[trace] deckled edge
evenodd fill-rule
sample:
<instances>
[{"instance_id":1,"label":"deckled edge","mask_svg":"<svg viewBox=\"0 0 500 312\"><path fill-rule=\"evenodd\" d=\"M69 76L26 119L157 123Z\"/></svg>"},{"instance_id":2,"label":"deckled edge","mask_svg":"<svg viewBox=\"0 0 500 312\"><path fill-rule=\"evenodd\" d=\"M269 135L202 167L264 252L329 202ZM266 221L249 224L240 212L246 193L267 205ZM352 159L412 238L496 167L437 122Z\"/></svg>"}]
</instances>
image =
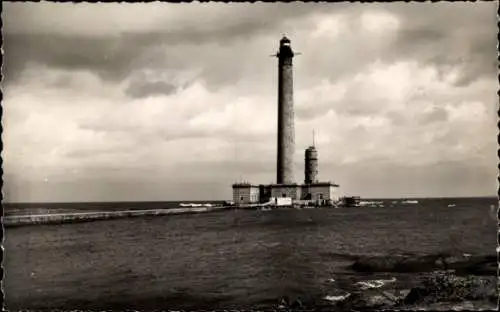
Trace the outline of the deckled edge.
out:
<instances>
[{"instance_id":1,"label":"deckled edge","mask_svg":"<svg viewBox=\"0 0 500 312\"><path fill-rule=\"evenodd\" d=\"M2 298L1 303L2 301L2 311L6 311L5 306L4 278L5 277L4 262L5 256L4 247L5 233L3 223L4 209L3 205L4 197L3 189L4 184L3 157L4 153L3 142L3 114L3 91L4 73L3 71L4 67L3 58L4 54L3 41L3 18L4 14L3 9L3 4L0 7L0 144L1 148L0 155L0 189L1 223L1 243L0 250L1 248L0 269L1 277L0 286L0 290Z\"/></svg>"},{"instance_id":2,"label":"deckled edge","mask_svg":"<svg viewBox=\"0 0 500 312\"><path fill-rule=\"evenodd\" d=\"M2 149L0 152L0 191L1 221L1 248L0 269L1 275L0 286L0 290L2 297L2 311L6 311L5 306L4 279L5 273L3 264L4 256L4 243L5 235L3 220L4 214L3 203L4 199L3 160L3 88L4 77L3 72L4 67L3 60L4 53L3 42L3 5L0 4L0 145ZM497 246L496 250L497 256L497 278L500 279L500 2L497 2L497 79L499 84L497 94L498 99L497 104L497 143L499 147L497 147L497 220ZM248 0L218 0L220 1L202 0L195 1L191 0L146 0L140 1L126 0L108 1L111 2L126 3L149 2L188 2L186 3L197 2L203 3L210 2L223 2L228 3L232 2L249 3L261 2L265 3L274 2L301 2L305 3L309 2L350 2L359 3L382 2L424 2L416 0L377 0L373 1L367 0L359 0L355 1L349 0L329 0L325 1L303 0L283 0L279 1L271 0L264 1ZM48 0L52 2L95 3L102 2L97 0L54 0ZM499 310L500 304L500 295L497 301L497 311ZM391 310L382 309L381 311L399 311L399 309ZM463 2L476 2L476 0L466 0ZM451 0L437 0L442 1L448 2ZM29 0L27 2L39 2ZM436 0L432 0L427 2L435 2ZM500 280L498 284L500 288Z\"/></svg>"},{"instance_id":3,"label":"deckled edge","mask_svg":"<svg viewBox=\"0 0 500 312\"><path fill-rule=\"evenodd\" d=\"M497 92L497 103L496 101L497 109L497 159L498 163L497 168L497 245L496 249L497 259L497 279L499 278L500 270L499 271L500 265L500 174L500 130L500 78L500 39L500 2L497 2L497 61L497 77L498 83L497 88L499 88ZM500 295L497 299L497 311L499 310L500 304ZM497 281L497 285L499 285L498 280Z\"/></svg>"}]
</instances>

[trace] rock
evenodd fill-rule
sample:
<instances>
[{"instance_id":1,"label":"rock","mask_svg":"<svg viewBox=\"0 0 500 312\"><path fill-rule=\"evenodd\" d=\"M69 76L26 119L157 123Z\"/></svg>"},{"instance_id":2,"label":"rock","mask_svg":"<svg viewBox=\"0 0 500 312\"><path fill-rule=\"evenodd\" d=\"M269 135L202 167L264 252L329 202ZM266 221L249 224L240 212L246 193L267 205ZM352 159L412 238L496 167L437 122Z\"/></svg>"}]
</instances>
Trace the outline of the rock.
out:
<instances>
[{"instance_id":1,"label":"rock","mask_svg":"<svg viewBox=\"0 0 500 312\"><path fill-rule=\"evenodd\" d=\"M432 303L441 302L464 302L470 300L484 300L492 302L496 302L498 294L496 283L496 278L492 277L466 276L458 276L449 272L436 272L423 279L422 286L412 288L409 294L404 298L404 304Z\"/></svg>"},{"instance_id":2,"label":"rock","mask_svg":"<svg viewBox=\"0 0 500 312\"><path fill-rule=\"evenodd\" d=\"M281 309L285 308L286 309L303 309L307 307L315 304L313 298L310 298L306 297L302 298L295 296L286 296L281 298L278 305L277 304L277 308Z\"/></svg>"},{"instance_id":3,"label":"rock","mask_svg":"<svg viewBox=\"0 0 500 312\"><path fill-rule=\"evenodd\" d=\"M479 278L475 277L471 282L472 286L470 291L467 295L467 299L472 300L482 300L486 299L491 302L496 303L498 299L498 291L497 282L496 278Z\"/></svg>"},{"instance_id":4,"label":"rock","mask_svg":"<svg viewBox=\"0 0 500 312\"><path fill-rule=\"evenodd\" d=\"M401 303L407 297L411 290L409 289L404 289L402 290L398 289L395 289L391 290L386 290L382 292L383 294L395 302Z\"/></svg>"},{"instance_id":5,"label":"rock","mask_svg":"<svg viewBox=\"0 0 500 312\"><path fill-rule=\"evenodd\" d=\"M412 305L423 301L425 297L429 296L429 292L427 289L420 287L415 287L410 290L410 291L407 296L403 299L403 303L407 305Z\"/></svg>"},{"instance_id":6,"label":"rock","mask_svg":"<svg viewBox=\"0 0 500 312\"><path fill-rule=\"evenodd\" d=\"M483 256L481 257L478 256L474 257L470 257L467 262L457 263L453 263L450 267L455 269L458 273L465 274L483 275L497 276L498 272L498 264L496 256Z\"/></svg>"},{"instance_id":7,"label":"rock","mask_svg":"<svg viewBox=\"0 0 500 312\"><path fill-rule=\"evenodd\" d=\"M432 296L426 299L430 298L434 301L463 301L468 293L470 292L471 284L470 278L466 277L457 276L451 273L444 272L440 272L432 275L423 280L423 286L430 291Z\"/></svg>"},{"instance_id":8,"label":"rock","mask_svg":"<svg viewBox=\"0 0 500 312\"><path fill-rule=\"evenodd\" d=\"M496 304L491 304L478 301L466 301L462 302L442 302L423 305L411 308L412 311L418 310L431 311L476 311L481 310L492 311L496 310Z\"/></svg>"},{"instance_id":9,"label":"rock","mask_svg":"<svg viewBox=\"0 0 500 312\"><path fill-rule=\"evenodd\" d=\"M365 258L361 257L354 262L351 267L354 270L360 272L389 272L394 271L394 267L408 259L404 256L380 257L375 256L373 257L367 257Z\"/></svg>"},{"instance_id":10,"label":"rock","mask_svg":"<svg viewBox=\"0 0 500 312\"><path fill-rule=\"evenodd\" d=\"M394 299L387 297L389 296L381 295L371 295L373 296L368 296L365 300L365 307L369 308L382 307L387 307L395 305L397 303L397 299L393 300Z\"/></svg>"},{"instance_id":11,"label":"rock","mask_svg":"<svg viewBox=\"0 0 500 312\"><path fill-rule=\"evenodd\" d=\"M402 290L396 290L395 293L396 291L396 296L402 300L409 294L411 290L409 289L404 289Z\"/></svg>"},{"instance_id":12,"label":"rock","mask_svg":"<svg viewBox=\"0 0 500 312\"><path fill-rule=\"evenodd\" d=\"M345 311L362 310L385 309L393 307L398 304L398 298L390 295L387 295L381 292L358 292L350 295L336 298L334 298L339 300L332 301L336 310Z\"/></svg>"},{"instance_id":13,"label":"rock","mask_svg":"<svg viewBox=\"0 0 500 312\"><path fill-rule=\"evenodd\" d=\"M426 272L438 269L444 269L448 266L440 255L421 256L396 255L395 256L383 257L374 257L360 258L354 262L351 268L356 271L363 272Z\"/></svg>"},{"instance_id":14,"label":"rock","mask_svg":"<svg viewBox=\"0 0 500 312\"><path fill-rule=\"evenodd\" d=\"M461 254L452 255L450 254L438 254L434 255L418 256L410 255L378 256L360 257L351 265L351 269L360 272L429 272L437 270L454 270L459 273L464 274L497 275L498 265L496 256L472 256Z\"/></svg>"}]
</instances>

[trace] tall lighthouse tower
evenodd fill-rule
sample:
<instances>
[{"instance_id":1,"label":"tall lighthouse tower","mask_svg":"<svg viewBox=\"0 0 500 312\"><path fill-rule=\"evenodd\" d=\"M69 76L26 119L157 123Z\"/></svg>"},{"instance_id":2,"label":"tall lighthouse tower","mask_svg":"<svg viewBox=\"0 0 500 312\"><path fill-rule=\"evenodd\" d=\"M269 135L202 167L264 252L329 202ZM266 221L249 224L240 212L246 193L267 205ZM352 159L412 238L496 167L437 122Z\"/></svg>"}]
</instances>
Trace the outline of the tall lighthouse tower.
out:
<instances>
[{"instance_id":1,"label":"tall lighthouse tower","mask_svg":"<svg viewBox=\"0 0 500 312\"><path fill-rule=\"evenodd\" d=\"M236 206L261 203L276 206L290 206L304 204L303 200L317 205L332 205L335 199L334 190L338 185L328 181L321 182L317 179L318 173L318 153L315 147L314 136L313 132L313 145L306 149L305 156L304 183L296 184L294 176L294 158L295 144L294 121L293 88L293 57L301 54L293 52L288 38L284 36L280 41L279 50L274 56L278 57L278 107L277 140L277 182L270 184L253 184L249 182L233 183L233 201Z\"/></svg>"},{"instance_id":2,"label":"tall lighthouse tower","mask_svg":"<svg viewBox=\"0 0 500 312\"><path fill-rule=\"evenodd\" d=\"M294 152L295 146L294 123L293 88L293 68L292 61L294 54L291 48L290 41L285 35L280 41L279 51L276 55L278 58L278 119L277 174L277 184L289 184L294 183Z\"/></svg>"}]
</instances>

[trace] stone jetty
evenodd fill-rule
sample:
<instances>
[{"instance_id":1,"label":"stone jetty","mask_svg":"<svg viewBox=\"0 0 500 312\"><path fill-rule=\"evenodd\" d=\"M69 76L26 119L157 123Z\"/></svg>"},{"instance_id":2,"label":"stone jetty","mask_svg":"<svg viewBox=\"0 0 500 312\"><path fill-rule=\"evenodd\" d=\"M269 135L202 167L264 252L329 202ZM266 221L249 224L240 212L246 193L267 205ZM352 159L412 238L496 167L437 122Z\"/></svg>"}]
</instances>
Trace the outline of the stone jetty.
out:
<instances>
[{"instance_id":1,"label":"stone jetty","mask_svg":"<svg viewBox=\"0 0 500 312\"><path fill-rule=\"evenodd\" d=\"M71 223L122 218L148 216L157 216L183 214L196 213L201 213L217 211L228 209L230 207L219 206L201 207L179 208L140 210L112 211L89 212L69 213L46 214L9 216L3 217L3 222L4 226L8 227L39 224L50 224Z\"/></svg>"}]
</instances>

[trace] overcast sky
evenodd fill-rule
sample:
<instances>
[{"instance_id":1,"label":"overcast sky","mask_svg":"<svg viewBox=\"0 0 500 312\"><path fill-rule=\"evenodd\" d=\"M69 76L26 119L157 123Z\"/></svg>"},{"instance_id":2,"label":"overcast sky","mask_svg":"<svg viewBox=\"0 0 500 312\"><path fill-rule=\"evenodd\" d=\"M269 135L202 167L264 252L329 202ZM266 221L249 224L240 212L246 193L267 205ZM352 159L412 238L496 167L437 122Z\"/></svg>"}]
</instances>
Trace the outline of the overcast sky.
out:
<instances>
[{"instance_id":1,"label":"overcast sky","mask_svg":"<svg viewBox=\"0 0 500 312\"><path fill-rule=\"evenodd\" d=\"M7 201L94 201L231 199L231 183L242 179L257 183L272 183L276 177L277 59L269 56L276 52L282 33L290 37L293 49L303 53L294 59L296 151L296 180L302 182L304 149L311 143L314 128L319 156L319 179L340 183L339 193L369 197L455 196L495 195L497 190L496 121L497 99L496 56L496 3L443 3L341 4L170 4L166 3L108 4L4 3L4 10L4 165L4 194Z\"/></svg>"}]
</instances>

